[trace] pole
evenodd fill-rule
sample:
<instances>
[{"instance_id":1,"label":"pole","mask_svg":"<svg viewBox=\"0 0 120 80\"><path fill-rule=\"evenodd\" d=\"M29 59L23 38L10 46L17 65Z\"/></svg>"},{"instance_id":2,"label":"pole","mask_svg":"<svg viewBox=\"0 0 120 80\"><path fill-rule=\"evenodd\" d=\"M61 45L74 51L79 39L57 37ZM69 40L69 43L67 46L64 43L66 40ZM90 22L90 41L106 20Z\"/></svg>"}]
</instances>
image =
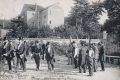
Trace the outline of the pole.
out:
<instances>
[{"instance_id":1,"label":"pole","mask_svg":"<svg viewBox=\"0 0 120 80\"><path fill-rule=\"evenodd\" d=\"M38 14L38 30L39 28L39 12L37 12Z\"/></svg>"}]
</instances>

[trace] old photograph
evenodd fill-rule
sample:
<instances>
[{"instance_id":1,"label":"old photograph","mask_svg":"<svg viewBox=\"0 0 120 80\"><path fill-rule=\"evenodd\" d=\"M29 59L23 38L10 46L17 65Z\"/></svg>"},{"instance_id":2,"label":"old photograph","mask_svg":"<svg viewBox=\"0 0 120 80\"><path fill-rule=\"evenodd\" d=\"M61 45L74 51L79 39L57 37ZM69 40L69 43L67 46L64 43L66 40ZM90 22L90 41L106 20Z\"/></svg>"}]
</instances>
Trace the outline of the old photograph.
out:
<instances>
[{"instance_id":1,"label":"old photograph","mask_svg":"<svg viewBox=\"0 0 120 80\"><path fill-rule=\"evenodd\" d=\"M120 80L120 0L0 0L0 80L109 80Z\"/></svg>"}]
</instances>

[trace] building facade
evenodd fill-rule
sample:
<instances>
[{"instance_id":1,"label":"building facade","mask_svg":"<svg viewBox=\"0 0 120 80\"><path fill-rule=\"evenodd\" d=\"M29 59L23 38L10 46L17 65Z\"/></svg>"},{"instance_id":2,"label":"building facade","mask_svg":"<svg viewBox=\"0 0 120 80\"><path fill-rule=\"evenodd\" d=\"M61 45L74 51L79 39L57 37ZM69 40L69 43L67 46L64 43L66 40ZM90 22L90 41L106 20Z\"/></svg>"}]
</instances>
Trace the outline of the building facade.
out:
<instances>
[{"instance_id":1,"label":"building facade","mask_svg":"<svg viewBox=\"0 0 120 80\"><path fill-rule=\"evenodd\" d=\"M52 28L60 26L64 24L64 10L60 7L58 6L60 5L54 4L45 8L42 7L37 5L25 4L23 7L21 14L21 16L25 17L24 18L24 22L26 23L28 27L35 27L40 28L42 26L50 26L50 28Z\"/></svg>"},{"instance_id":2,"label":"building facade","mask_svg":"<svg viewBox=\"0 0 120 80\"><path fill-rule=\"evenodd\" d=\"M0 38L2 38L6 36L9 31L8 29L0 29Z\"/></svg>"}]
</instances>

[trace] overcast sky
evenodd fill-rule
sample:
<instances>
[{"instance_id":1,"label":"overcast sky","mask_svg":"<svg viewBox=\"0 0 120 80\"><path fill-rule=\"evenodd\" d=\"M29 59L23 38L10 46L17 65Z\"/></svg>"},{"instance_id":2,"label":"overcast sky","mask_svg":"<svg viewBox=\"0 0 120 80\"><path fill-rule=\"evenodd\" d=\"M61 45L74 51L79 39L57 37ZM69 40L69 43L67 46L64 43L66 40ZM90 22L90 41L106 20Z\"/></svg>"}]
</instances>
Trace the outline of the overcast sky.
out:
<instances>
[{"instance_id":1,"label":"overcast sky","mask_svg":"<svg viewBox=\"0 0 120 80\"><path fill-rule=\"evenodd\" d=\"M74 2L73 0L0 0L0 19L9 19L13 18L18 15L20 14L24 4L31 4L35 5L35 2L38 6L39 5L43 7L46 7L53 4L58 3L59 3L59 5L64 11L64 15L65 17L68 16L69 13L71 9L71 5L72 7ZM107 17L106 15L108 14L104 14L101 18L99 22L100 22L102 25ZM90 2L95 1L99 1L97 0L89 0ZM102 1L104 0L100 0Z\"/></svg>"}]
</instances>

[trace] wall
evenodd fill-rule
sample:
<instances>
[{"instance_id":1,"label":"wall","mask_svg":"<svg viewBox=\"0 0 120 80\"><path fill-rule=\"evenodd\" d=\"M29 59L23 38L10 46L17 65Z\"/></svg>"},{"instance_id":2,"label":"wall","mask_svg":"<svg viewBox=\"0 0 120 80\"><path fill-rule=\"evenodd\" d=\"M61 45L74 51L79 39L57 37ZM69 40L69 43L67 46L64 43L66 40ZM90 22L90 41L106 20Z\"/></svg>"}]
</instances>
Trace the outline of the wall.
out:
<instances>
[{"instance_id":1,"label":"wall","mask_svg":"<svg viewBox=\"0 0 120 80\"><path fill-rule=\"evenodd\" d=\"M34 27L32 25L33 23L31 22L35 22L35 26L39 28L41 26L47 26L47 25L51 26L51 28L57 27L63 25L64 23L64 12L62 8L61 8L57 5L53 5L51 6L47 8L46 8L40 12L38 13L37 11L37 13L34 11L27 11L25 7L21 13L23 16L24 14L24 22L30 27ZM50 23L51 20L51 25Z\"/></svg>"},{"instance_id":2,"label":"wall","mask_svg":"<svg viewBox=\"0 0 120 80\"><path fill-rule=\"evenodd\" d=\"M36 26L37 28L37 13L34 11L27 11L26 15L27 13L27 24L29 27L33 27L33 21L34 23L34 28Z\"/></svg>"},{"instance_id":3,"label":"wall","mask_svg":"<svg viewBox=\"0 0 120 80\"><path fill-rule=\"evenodd\" d=\"M70 42L70 39L57 39L53 38L55 39L49 38L24 38L24 40L31 40L35 41L36 40L45 42L49 41L56 42L62 45L66 44L67 46ZM78 43L81 41L87 41L85 42L89 43L89 39L72 39L71 42L74 41L76 41ZM91 43L99 43L100 41L100 39L91 39Z\"/></svg>"},{"instance_id":4,"label":"wall","mask_svg":"<svg viewBox=\"0 0 120 80\"><path fill-rule=\"evenodd\" d=\"M49 10L45 9L41 11L39 15L40 26L44 26L48 25L48 11Z\"/></svg>"},{"instance_id":5,"label":"wall","mask_svg":"<svg viewBox=\"0 0 120 80\"><path fill-rule=\"evenodd\" d=\"M10 30L0 29L0 36L2 39L5 35L6 37L6 35L9 31Z\"/></svg>"},{"instance_id":6,"label":"wall","mask_svg":"<svg viewBox=\"0 0 120 80\"><path fill-rule=\"evenodd\" d=\"M61 9L58 5L54 5L48 8L48 25L52 26L50 27L52 28L60 26L64 24L64 12L62 8ZM50 23L51 20L51 25Z\"/></svg>"}]
</instances>

